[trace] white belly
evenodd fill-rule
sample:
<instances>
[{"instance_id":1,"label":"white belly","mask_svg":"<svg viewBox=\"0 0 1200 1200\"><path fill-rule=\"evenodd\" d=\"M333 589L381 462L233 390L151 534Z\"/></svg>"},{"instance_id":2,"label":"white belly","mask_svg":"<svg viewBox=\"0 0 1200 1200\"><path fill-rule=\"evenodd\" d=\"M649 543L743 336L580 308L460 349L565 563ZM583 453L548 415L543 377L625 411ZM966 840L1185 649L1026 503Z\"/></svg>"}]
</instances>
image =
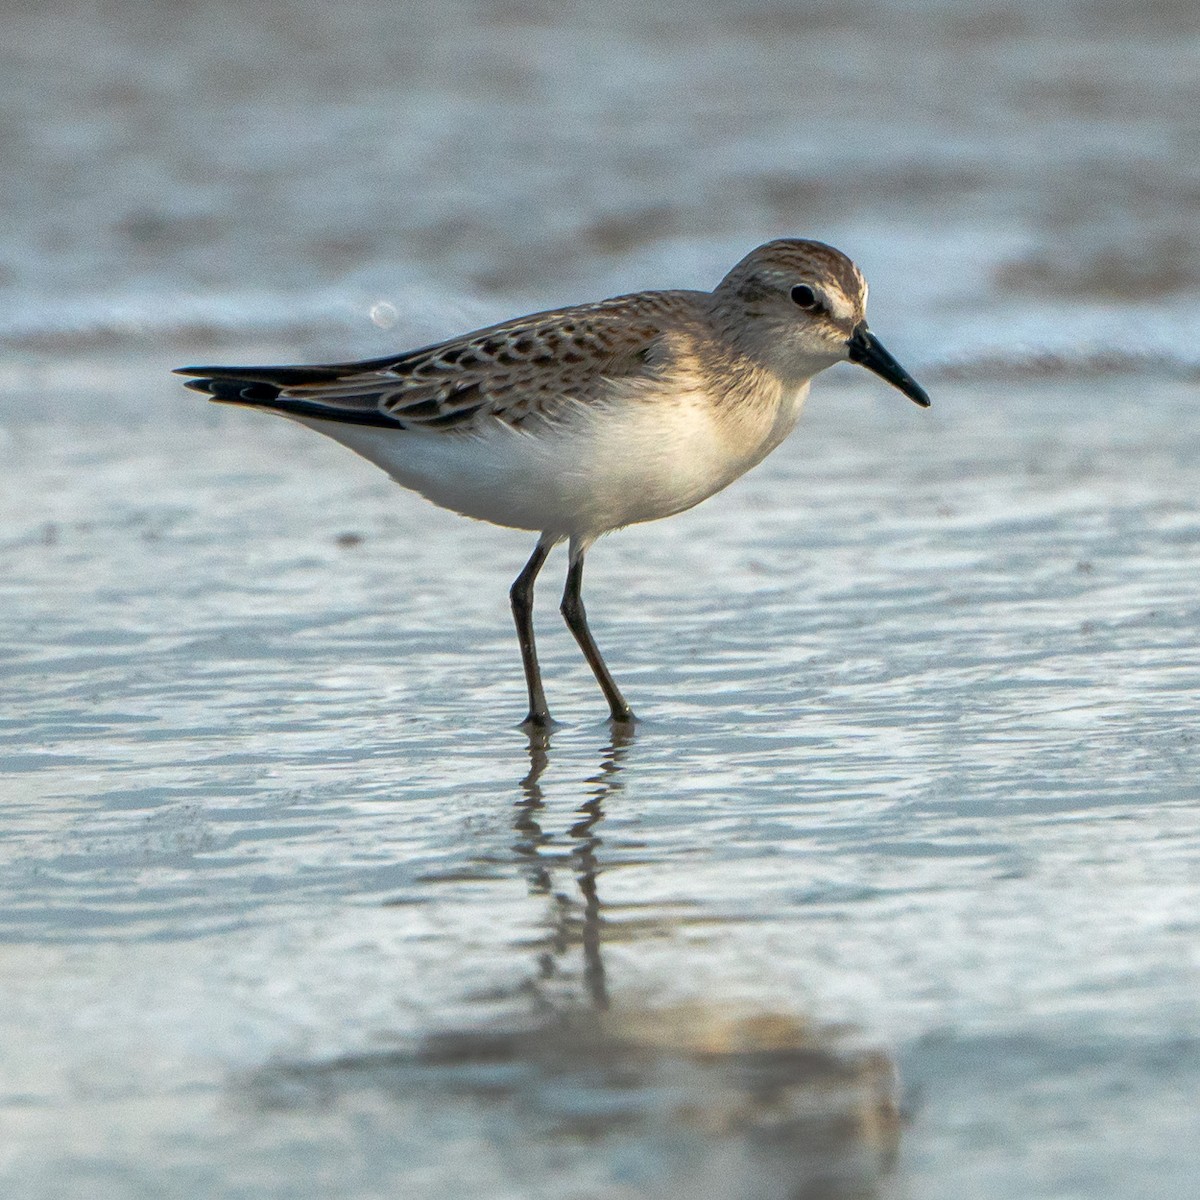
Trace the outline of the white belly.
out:
<instances>
[{"instance_id":1,"label":"white belly","mask_svg":"<svg viewBox=\"0 0 1200 1200\"><path fill-rule=\"evenodd\" d=\"M720 490L764 458L793 428L808 389L805 384L782 402L735 422L721 416L706 398L685 396L666 401L642 401L591 411L580 408L570 422L518 431L496 420L479 433L400 431L302 418L303 423L351 448L389 473L398 482L443 507L495 524L587 540L621 526L662 518L689 508Z\"/></svg>"}]
</instances>

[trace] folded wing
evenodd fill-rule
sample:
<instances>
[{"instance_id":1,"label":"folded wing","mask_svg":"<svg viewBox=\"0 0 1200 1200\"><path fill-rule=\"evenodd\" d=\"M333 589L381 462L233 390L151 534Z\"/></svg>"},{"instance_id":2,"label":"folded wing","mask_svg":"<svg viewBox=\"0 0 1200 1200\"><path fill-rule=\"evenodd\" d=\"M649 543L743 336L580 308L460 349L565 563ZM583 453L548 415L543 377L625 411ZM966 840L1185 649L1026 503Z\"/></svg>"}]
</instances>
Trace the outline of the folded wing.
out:
<instances>
[{"instance_id":1,"label":"folded wing","mask_svg":"<svg viewBox=\"0 0 1200 1200\"><path fill-rule=\"evenodd\" d=\"M533 418L551 421L564 405L599 403L613 380L652 373L673 293L636 295L522 318L398 356L357 362L311 366L187 367L175 372L190 377L185 385L220 402L253 406L302 417L389 428L440 431L469 431L490 418L516 427Z\"/></svg>"}]
</instances>

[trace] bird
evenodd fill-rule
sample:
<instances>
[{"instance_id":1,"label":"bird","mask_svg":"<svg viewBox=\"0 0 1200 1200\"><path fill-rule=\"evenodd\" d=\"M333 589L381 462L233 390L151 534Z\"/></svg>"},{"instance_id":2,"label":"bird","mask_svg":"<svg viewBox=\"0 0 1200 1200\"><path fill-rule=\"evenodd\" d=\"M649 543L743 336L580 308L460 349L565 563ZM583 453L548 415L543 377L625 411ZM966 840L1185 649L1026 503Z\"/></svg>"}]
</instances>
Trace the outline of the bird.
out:
<instances>
[{"instance_id":1,"label":"bird","mask_svg":"<svg viewBox=\"0 0 1200 1200\"><path fill-rule=\"evenodd\" d=\"M713 290L651 290L525 315L417 349L380 358L316 365L182 367L187 386L218 402L278 413L330 437L380 467L402 486L460 515L539 534L533 552L509 590L529 701L524 729L552 727L532 626L534 584L553 547L568 542L568 566L560 611L598 682L614 724L628 726L636 719L590 632L582 595L584 558L599 537L620 528L681 513L718 492L763 460L793 430L816 374L844 360L860 364L925 409L930 397L873 334L866 321L867 282L849 256L821 241L786 237L757 246L731 268Z\"/></svg>"}]
</instances>

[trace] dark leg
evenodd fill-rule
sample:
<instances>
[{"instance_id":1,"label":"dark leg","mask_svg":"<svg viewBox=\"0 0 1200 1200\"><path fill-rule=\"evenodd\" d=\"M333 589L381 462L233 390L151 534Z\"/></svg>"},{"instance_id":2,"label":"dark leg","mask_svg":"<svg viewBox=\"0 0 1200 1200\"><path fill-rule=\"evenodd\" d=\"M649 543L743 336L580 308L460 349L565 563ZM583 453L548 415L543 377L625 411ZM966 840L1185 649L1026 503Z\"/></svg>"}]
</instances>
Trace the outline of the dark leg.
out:
<instances>
[{"instance_id":1,"label":"dark leg","mask_svg":"<svg viewBox=\"0 0 1200 1200\"><path fill-rule=\"evenodd\" d=\"M562 615L580 647L599 684L610 707L612 721L619 723L632 723L635 717L611 675L589 630L581 594L584 549L577 549L573 542L570 566L561 605Z\"/></svg>"},{"instance_id":2,"label":"dark leg","mask_svg":"<svg viewBox=\"0 0 1200 1200\"><path fill-rule=\"evenodd\" d=\"M532 618L534 582L556 541L543 537L539 541L532 555L510 589L510 599L518 634L529 698L529 712L524 723L528 727L547 727L552 723L542 683L536 651Z\"/></svg>"}]
</instances>

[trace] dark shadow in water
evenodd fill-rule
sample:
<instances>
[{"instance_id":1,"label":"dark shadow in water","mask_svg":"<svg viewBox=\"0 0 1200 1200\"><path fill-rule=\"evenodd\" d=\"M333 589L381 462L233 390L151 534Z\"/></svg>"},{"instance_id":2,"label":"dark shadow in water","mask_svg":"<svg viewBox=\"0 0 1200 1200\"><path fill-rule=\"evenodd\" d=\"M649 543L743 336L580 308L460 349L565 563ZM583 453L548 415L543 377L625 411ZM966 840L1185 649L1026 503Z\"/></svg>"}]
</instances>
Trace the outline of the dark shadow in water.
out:
<instances>
[{"instance_id":1,"label":"dark shadow in water","mask_svg":"<svg viewBox=\"0 0 1200 1200\"><path fill-rule=\"evenodd\" d=\"M548 736L530 737L528 771L519 782L513 822L515 860L533 896L549 904L547 935L536 943L533 977L515 996L528 995L531 1011L509 1022L441 1031L404 1050L347 1055L323 1062L279 1064L259 1072L249 1086L253 1103L264 1109L354 1110L377 1114L379 1096L387 1097L392 1121L455 1145L482 1139L504 1164L497 1186L540 1194L630 1195L715 1200L862 1200L878 1195L894 1159L900 1128L894 1067L888 1055L852 1045L845 1031L817 1026L794 1014L750 1009L715 998L661 1007L613 996L604 963L605 916L600 887L605 809L622 796L634 734L612 735L563 841L546 831L548 806L544 785L553 757ZM447 1166L441 1183L436 1170L424 1169L420 1197L458 1196L455 1171ZM555 871L573 876L571 891L556 887ZM568 967L576 951L582 956L581 976Z\"/></svg>"}]
</instances>

